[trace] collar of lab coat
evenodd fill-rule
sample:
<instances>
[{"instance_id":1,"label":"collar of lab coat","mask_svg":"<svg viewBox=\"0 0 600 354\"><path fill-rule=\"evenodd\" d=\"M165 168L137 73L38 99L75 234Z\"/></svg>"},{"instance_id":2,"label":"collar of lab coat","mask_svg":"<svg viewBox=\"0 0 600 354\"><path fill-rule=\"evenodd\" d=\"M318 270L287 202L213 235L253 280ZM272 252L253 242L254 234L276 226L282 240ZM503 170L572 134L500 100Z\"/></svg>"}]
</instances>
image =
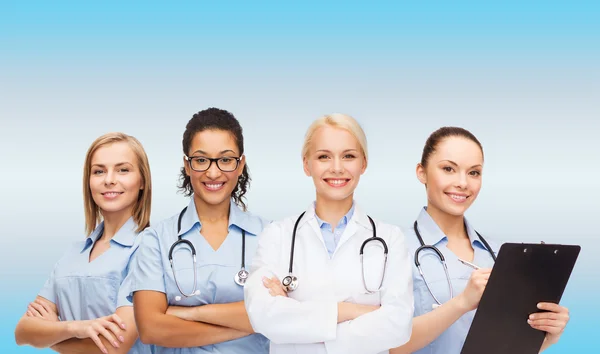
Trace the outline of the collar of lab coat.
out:
<instances>
[{"instance_id":1,"label":"collar of lab coat","mask_svg":"<svg viewBox=\"0 0 600 354\"><path fill-rule=\"evenodd\" d=\"M359 205L355 202L354 204L355 208L354 212L347 225L338 243L336 250L341 248L341 246L353 236L362 228L363 228L372 232L373 228L368 218L366 213L363 212ZM314 234L323 244L326 247L323 239L321 230L318 224L315 209L315 203L311 203L298 225L298 231L302 228L304 224L309 224L312 229Z\"/></svg>"}]
</instances>

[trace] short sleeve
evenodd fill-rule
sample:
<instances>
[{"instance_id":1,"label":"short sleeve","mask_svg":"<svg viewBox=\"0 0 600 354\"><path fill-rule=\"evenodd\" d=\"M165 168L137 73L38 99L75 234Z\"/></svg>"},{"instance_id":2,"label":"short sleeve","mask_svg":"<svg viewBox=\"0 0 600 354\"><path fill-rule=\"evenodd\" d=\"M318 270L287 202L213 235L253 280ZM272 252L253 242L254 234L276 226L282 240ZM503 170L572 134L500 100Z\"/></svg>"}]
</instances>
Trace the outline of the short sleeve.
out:
<instances>
[{"instance_id":1,"label":"short sleeve","mask_svg":"<svg viewBox=\"0 0 600 354\"><path fill-rule=\"evenodd\" d=\"M125 270L123 280L118 291L117 300L117 308L124 306L132 306L133 304L129 296L132 292L134 276L132 271L135 260L136 262L135 256L139 250L140 244L142 239L141 234L135 239Z\"/></svg>"},{"instance_id":2,"label":"short sleeve","mask_svg":"<svg viewBox=\"0 0 600 354\"><path fill-rule=\"evenodd\" d=\"M156 291L166 293L164 277L164 269L162 261L160 245L157 232L151 228L147 228L140 234L141 242L130 263L128 274L121 286L126 295L126 300L131 304L134 291L147 290Z\"/></svg>"},{"instance_id":3,"label":"short sleeve","mask_svg":"<svg viewBox=\"0 0 600 354\"><path fill-rule=\"evenodd\" d=\"M54 268L49 277L40 291L38 295L46 299L55 304L56 304L55 278L56 271L58 267L59 263L57 263L54 267Z\"/></svg>"}]
</instances>

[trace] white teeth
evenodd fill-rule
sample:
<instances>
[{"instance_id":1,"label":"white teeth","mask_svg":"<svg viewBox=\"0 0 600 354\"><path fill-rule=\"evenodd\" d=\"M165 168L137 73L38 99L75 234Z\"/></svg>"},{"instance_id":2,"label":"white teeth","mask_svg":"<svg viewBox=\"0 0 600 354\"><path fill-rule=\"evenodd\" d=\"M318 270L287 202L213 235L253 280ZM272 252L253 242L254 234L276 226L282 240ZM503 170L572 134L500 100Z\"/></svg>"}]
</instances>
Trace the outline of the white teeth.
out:
<instances>
[{"instance_id":1,"label":"white teeth","mask_svg":"<svg viewBox=\"0 0 600 354\"><path fill-rule=\"evenodd\" d=\"M345 180L335 180L331 179L327 181L329 182L328 183L332 184L333 185L341 185L347 181Z\"/></svg>"},{"instance_id":2,"label":"white teeth","mask_svg":"<svg viewBox=\"0 0 600 354\"><path fill-rule=\"evenodd\" d=\"M218 189L222 187L223 185L223 183L219 184L204 184L210 189Z\"/></svg>"},{"instance_id":3,"label":"white teeth","mask_svg":"<svg viewBox=\"0 0 600 354\"><path fill-rule=\"evenodd\" d=\"M113 197L121 193L115 192L108 192L103 194L106 196L108 196Z\"/></svg>"},{"instance_id":4,"label":"white teeth","mask_svg":"<svg viewBox=\"0 0 600 354\"><path fill-rule=\"evenodd\" d=\"M453 199L458 201L462 201L466 200L467 197L466 196L462 196L453 194L449 194L449 196Z\"/></svg>"}]
</instances>

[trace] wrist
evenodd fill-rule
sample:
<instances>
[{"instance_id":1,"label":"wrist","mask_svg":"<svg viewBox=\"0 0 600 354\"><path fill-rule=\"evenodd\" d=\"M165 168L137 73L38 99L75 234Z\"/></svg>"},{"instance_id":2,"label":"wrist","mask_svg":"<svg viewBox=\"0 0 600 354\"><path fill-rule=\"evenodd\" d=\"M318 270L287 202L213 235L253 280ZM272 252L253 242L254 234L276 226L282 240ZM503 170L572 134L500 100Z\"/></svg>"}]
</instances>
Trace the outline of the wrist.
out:
<instances>
[{"instance_id":1,"label":"wrist","mask_svg":"<svg viewBox=\"0 0 600 354\"><path fill-rule=\"evenodd\" d=\"M338 323L344 322L349 320L352 318L349 314L350 311L349 304L345 302L338 302L337 305L337 310L338 314L337 319L338 317Z\"/></svg>"},{"instance_id":2,"label":"wrist","mask_svg":"<svg viewBox=\"0 0 600 354\"><path fill-rule=\"evenodd\" d=\"M461 315L462 315L472 310L472 309L468 302L464 293L461 293L453 299L453 302L457 310L460 311Z\"/></svg>"},{"instance_id":3,"label":"wrist","mask_svg":"<svg viewBox=\"0 0 600 354\"><path fill-rule=\"evenodd\" d=\"M205 320L205 316L202 315L204 314L206 309L204 308L208 305L199 305L201 306L196 306L191 309L193 309L192 312L193 320L197 322L206 322Z\"/></svg>"},{"instance_id":4,"label":"wrist","mask_svg":"<svg viewBox=\"0 0 600 354\"><path fill-rule=\"evenodd\" d=\"M71 338L77 337L76 336L76 327L79 321L66 321L62 322L59 322L63 324L65 334Z\"/></svg>"}]
</instances>

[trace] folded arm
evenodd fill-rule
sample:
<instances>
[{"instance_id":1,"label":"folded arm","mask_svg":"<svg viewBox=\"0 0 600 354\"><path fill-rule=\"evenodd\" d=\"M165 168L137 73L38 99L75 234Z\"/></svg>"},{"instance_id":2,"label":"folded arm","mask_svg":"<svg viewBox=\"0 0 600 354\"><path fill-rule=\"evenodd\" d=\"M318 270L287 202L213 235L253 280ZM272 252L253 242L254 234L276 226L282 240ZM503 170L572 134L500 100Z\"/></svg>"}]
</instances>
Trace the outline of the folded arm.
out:
<instances>
[{"instance_id":1,"label":"folded arm","mask_svg":"<svg viewBox=\"0 0 600 354\"><path fill-rule=\"evenodd\" d=\"M324 342L329 354L354 352L367 353L378 353L403 344L409 340L411 332L414 307L413 301L412 272L407 249L404 243L404 238L399 228L394 227L391 232L396 233L391 239L396 239L389 246L389 253L386 274L381 291L381 308L365 314L351 321L340 323L337 327L336 339Z\"/></svg>"},{"instance_id":2,"label":"folded arm","mask_svg":"<svg viewBox=\"0 0 600 354\"><path fill-rule=\"evenodd\" d=\"M111 343L105 337L101 336L97 339L101 342L102 347L108 351L101 350L96 341L90 338L80 339L74 337L51 346L51 349L59 353L66 354L108 353L113 354L127 354L138 338L137 328L136 328L132 306L124 306L118 308L115 313L121 319L124 326L121 330L121 340L114 338L119 341ZM114 343L119 344L119 347L113 347Z\"/></svg>"},{"instance_id":3,"label":"folded arm","mask_svg":"<svg viewBox=\"0 0 600 354\"><path fill-rule=\"evenodd\" d=\"M247 333L255 333L250 323L243 301L238 302L221 304L211 304L191 307L179 306L169 306L167 310L167 314L175 316L188 321L202 322L238 330Z\"/></svg>"},{"instance_id":4,"label":"folded arm","mask_svg":"<svg viewBox=\"0 0 600 354\"><path fill-rule=\"evenodd\" d=\"M15 340L18 345L30 345L36 348L46 348L73 337L68 321L59 321L57 308L55 304L42 297L38 296L35 301L29 305L27 313L19 320L15 330ZM43 316L44 313L48 313L45 319Z\"/></svg>"},{"instance_id":5,"label":"folded arm","mask_svg":"<svg viewBox=\"0 0 600 354\"><path fill-rule=\"evenodd\" d=\"M151 344L163 347L178 348L184 348L211 345L243 337L249 335L249 333L221 326L198 322L184 320L180 318L166 313L168 306L166 295L162 292L144 290L135 292L133 297L135 318L142 343Z\"/></svg>"},{"instance_id":6,"label":"folded arm","mask_svg":"<svg viewBox=\"0 0 600 354\"><path fill-rule=\"evenodd\" d=\"M275 343L308 343L323 342L335 338L338 314L338 303L332 299L325 299L318 301L298 301L294 299L282 296L272 296L263 283L263 278L269 278L276 277L280 279L282 274L277 274L275 270L279 262L281 243L283 233L278 223L274 223L267 226L260 235L257 250L254 256L250 275L244 287L245 304L251 324L255 331L262 334ZM302 327L302 331L297 330Z\"/></svg>"},{"instance_id":7,"label":"folded arm","mask_svg":"<svg viewBox=\"0 0 600 354\"><path fill-rule=\"evenodd\" d=\"M37 348L50 348L60 353L109 353L127 353L137 338L137 333L133 319L132 309L123 308L117 311L121 313L92 320L72 321L59 321L56 305L43 297L38 296L35 301L29 307L27 312L19 322L15 331L15 338L18 345L28 344Z\"/></svg>"}]
</instances>

